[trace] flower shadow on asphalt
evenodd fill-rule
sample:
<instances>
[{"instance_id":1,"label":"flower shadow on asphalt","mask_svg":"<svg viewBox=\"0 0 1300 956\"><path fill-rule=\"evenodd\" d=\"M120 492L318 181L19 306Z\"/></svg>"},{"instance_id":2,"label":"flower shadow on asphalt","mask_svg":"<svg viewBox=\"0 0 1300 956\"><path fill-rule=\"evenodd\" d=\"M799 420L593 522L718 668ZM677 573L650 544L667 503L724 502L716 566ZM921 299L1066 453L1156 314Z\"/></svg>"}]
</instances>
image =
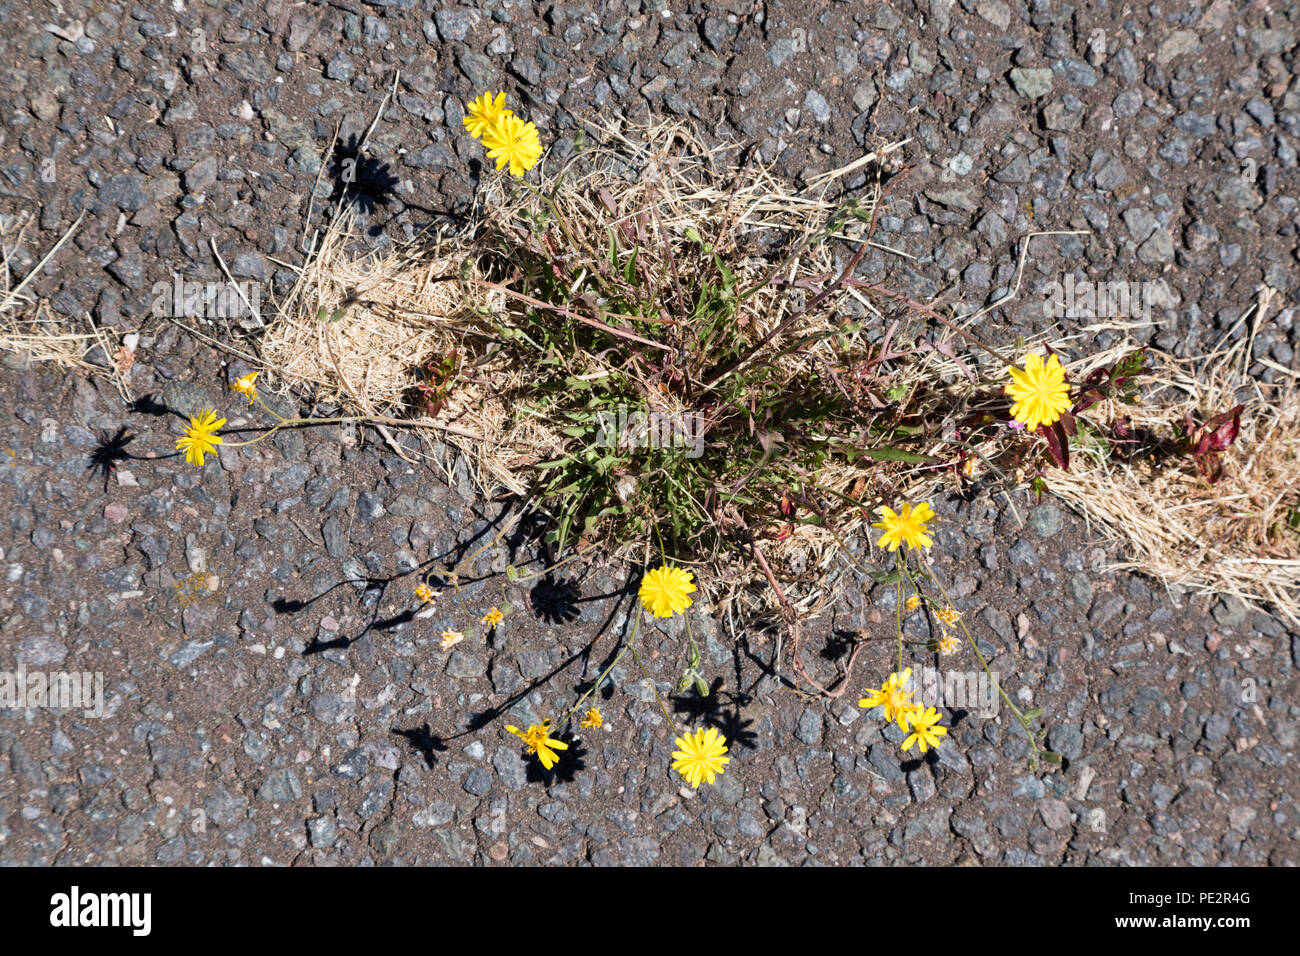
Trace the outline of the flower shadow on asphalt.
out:
<instances>
[{"instance_id":1,"label":"flower shadow on asphalt","mask_svg":"<svg viewBox=\"0 0 1300 956\"><path fill-rule=\"evenodd\" d=\"M556 751L558 759L551 769L545 769L535 755L527 755L521 747L520 752L526 763L526 780L531 783L540 783L547 787L555 783L570 783L574 781L576 774L586 768L586 758L589 752L582 742L581 738L575 736L570 729L555 734L555 738L569 745L567 750Z\"/></svg>"},{"instance_id":2,"label":"flower shadow on asphalt","mask_svg":"<svg viewBox=\"0 0 1300 956\"><path fill-rule=\"evenodd\" d=\"M617 643L609 653L604 663L594 668L589 664L593 648L613 623L622 602L621 596L599 629L584 645L546 673L529 682L506 699L488 710L472 713L466 725L466 732L473 732L481 729L506 713L511 707L548 683L576 662L585 660L587 672L601 673L617 652ZM590 680L578 684L576 691L579 695L590 687ZM630 595L627 587L622 590L622 597ZM610 695L602 687L606 700Z\"/></svg>"},{"instance_id":3,"label":"flower shadow on asphalt","mask_svg":"<svg viewBox=\"0 0 1300 956\"><path fill-rule=\"evenodd\" d=\"M832 628L831 633L820 653L820 658L833 663L847 657L859 640L859 636L857 631Z\"/></svg>"},{"instance_id":4,"label":"flower shadow on asphalt","mask_svg":"<svg viewBox=\"0 0 1300 956\"><path fill-rule=\"evenodd\" d=\"M151 393L135 399L130 406L130 411L134 414L146 415L152 417L159 417L169 414L176 415L184 421L185 417L178 412L157 401Z\"/></svg>"},{"instance_id":5,"label":"flower shadow on asphalt","mask_svg":"<svg viewBox=\"0 0 1300 956\"><path fill-rule=\"evenodd\" d=\"M126 449L135 436L123 425L111 438L107 432L101 433L99 442L90 454L87 470L91 472L91 477L97 474L102 474L105 494L109 489L109 482L116 469L118 463L127 460L141 460L136 456L130 454Z\"/></svg>"},{"instance_id":6,"label":"flower shadow on asphalt","mask_svg":"<svg viewBox=\"0 0 1300 956\"><path fill-rule=\"evenodd\" d=\"M751 702L751 698L745 694L733 694L722 690L723 678L718 677L711 686L709 694L703 698L693 690L669 697L674 714L686 716L685 724L716 727L727 740L733 751L737 746L752 750L757 748L757 734L748 729L755 721L742 718L741 708Z\"/></svg>"},{"instance_id":7,"label":"flower shadow on asphalt","mask_svg":"<svg viewBox=\"0 0 1300 956\"><path fill-rule=\"evenodd\" d=\"M579 619L581 612L577 606L582 595L576 584L576 579L557 580L551 572L547 573L530 591L530 602L537 617L545 623L555 625L568 624Z\"/></svg>"},{"instance_id":8,"label":"flower shadow on asphalt","mask_svg":"<svg viewBox=\"0 0 1300 956\"><path fill-rule=\"evenodd\" d=\"M436 754L445 752L449 749L441 737L433 734L429 723L425 722L422 727L405 730L394 727L390 731L405 738L423 757L427 767L432 770L437 762Z\"/></svg>"},{"instance_id":9,"label":"flower shadow on asphalt","mask_svg":"<svg viewBox=\"0 0 1300 956\"><path fill-rule=\"evenodd\" d=\"M567 657L548 672L531 681L504 700L487 710L471 713L463 729L440 740L450 741L479 731L508 714L510 709L536 691L547 686L551 681L578 661L585 661L588 673L603 673L621 644L616 641L602 664L593 667L590 662L592 650L612 625L625 598L635 600L634 591L627 585L614 594L600 596L592 600L618 596L608 615L596 632L581 648ZM576 744L571 728L568 724L558 729L557 738L571 745L569 749L559 753L560 760L549 772L541 767L534 756L528 758L529 774L527 780L549 784L557 780L570 781L574 774L585 767L585 748ZM613 693L613 684L608 684L596 694L607 700ZM590 688L591 680L585 680L576 685L575 692L580 695ZM624 628L630 627L630 617L624 617Z\"/></svg>"},{"instance_id":10,"label":"flower shadow on asphalt","mask_svg":"<svg viewBox=\"0 0 1300 956\"><path fill-rule=\"evenodd\" d=\"M329 200L331 206L341 199L352 204L357 210L366 215L372 214L378 206L387 204L399 182L398 176L393 175L389 164L365 155L361 150L362 143L354 132L345 142L336 142L331 158L329 173L334 188Z\"/></svg>"}]
</instances>

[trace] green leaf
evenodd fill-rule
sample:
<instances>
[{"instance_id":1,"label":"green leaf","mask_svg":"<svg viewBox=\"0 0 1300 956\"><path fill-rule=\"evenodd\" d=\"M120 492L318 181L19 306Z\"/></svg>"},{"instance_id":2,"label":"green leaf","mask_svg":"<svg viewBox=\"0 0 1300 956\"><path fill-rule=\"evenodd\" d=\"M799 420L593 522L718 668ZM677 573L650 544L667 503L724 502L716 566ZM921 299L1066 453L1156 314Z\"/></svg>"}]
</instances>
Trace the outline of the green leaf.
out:
<instances>
[{"instance_id":1,"label":"green leaf","mask_svg":"<svg viewBox=\"0 0 1300 956\"><path fill-rule=\"evenodd\" d=\"M566 512L561 521L558 531L557 543L558 541L557 553L562 554L568 539L570 529L572 522L572 514Z\"/></svg>"},{"instance_id":2,"label":"green leaf","mask_svg":"<svg viewBox=\"0 0 1300 956\"><path fill-rule=\"evenodd\" d=\"M709 696L709 686L703 678L697 675L695 679L695 689L700 696L706 698Z\"/></svg>"},{"instance_id":3,"label":"green leaf","mask_svg":"<svg viewBox=\"0 0 1300 956\"><path fill-rule=\"evenodd\" d=\"M548 488L548 493L558 496L566 495L579 490L584 484L583 480L580 478L561 487L552 489Z\"/></svg>"},{"instance_id":4,"label":"green leaf","mask_svg":"<svg viewBox=\"0 0 1300 956\"><path fill-rule=\"evenodd\" d=\"M917 454L890 447L883 447L872 449L861 449L860 453L876 461L893 461L917 464L926 463L931 463L935 461L932 457Z\"/></svg>"},{"instance_id":5,"label":"green leaf","mask_svg":"<svg viewBox=\"0 0 1300 956\"><path fill-rule=\"evenodd\" d=\"M1042 754L1044 760L1051 763L1062 763L1062 755L1053 751L1044 751Z\"/></svg>"},{"instance_id":6,"label":"green leaf","mask_svg":"<svg viewBox=\"0 0 1300 956\"><path fill-rule=\"evenodd\" d=\"M732 272L715 253L714 260L716 265L722 275L725 289L727 293L733 293L735 286L735 278Z\"/></svg>"}]
</instances>

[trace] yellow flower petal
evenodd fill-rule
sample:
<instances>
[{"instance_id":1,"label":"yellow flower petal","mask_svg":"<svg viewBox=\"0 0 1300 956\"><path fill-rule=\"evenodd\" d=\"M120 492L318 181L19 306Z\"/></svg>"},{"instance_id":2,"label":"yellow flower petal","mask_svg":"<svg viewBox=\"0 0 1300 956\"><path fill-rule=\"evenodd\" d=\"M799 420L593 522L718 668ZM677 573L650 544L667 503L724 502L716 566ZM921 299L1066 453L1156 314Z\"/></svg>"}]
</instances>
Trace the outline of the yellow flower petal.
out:
<instances>
[{"instance_id":1,"label":"yellow flower petal","mask_svg":"<svg viewBox=\"0 0 1300 956\"><path fill-rule=\"evenodd\" d=\"M470 135L477 139L493 128L505 116L512 115L512 110L505 108L506 93L500 92L494 99L490 92L485 92L477 99L470 102L466 107L467 115L461 120Z\"/></svg>"},{"instance_id":2,"label":"yellow flower petal","mask_svg":"<svg viewBox=\"0 0 1300 956\"><path fill-rule=\"evenodd\" d=\"M513 115L502 115L483 135L483 143L489 158L496 160L498 170L508 167L511 175L521 177L536 164L542 153L538 131L533 123L524 121Z\"/></svg>"},{"instance_id":3,"label":"yellow flower petal","mask_svg":"<svg viewBox=\"0 0 1300 956\"><path fill-rule=\"evenodd\" d=\"M715 727L676 738L675 743L679 749L673 752L673 768L696 790L702 782L714 783L717 775L723 772L730 759L726 754L725 739Z\"/></svg>"},{"instance_id":4,"label":"yellow flower petal","mask_svg":"<svg viewBox=\"0 0 1300 956\"><path fill-rule=\"evenodd\" d=\"M1056 355L1050 355L1045 361L1035 353L1026 354L1024 371L1014 368L1008 369L1012 380L1004 389L1013 400L1011 416L1031 431L1042 425L1053 425L1070 408L1069 387L1064 378L1064 371Z\"/></svg>"},{"instance_id":5,"label":"yellow flower petal","mask_svg":"<svg viewBox=\"0 0 1300 956\"><path fill-rule=\"evenodd\" d=\"M929 503L924 502L919 505L904 504L898 513L887 507L881 506L880 511L882 520L871 525L885 531L879 540L879 545L893 552L903 543L912 548L930 548L934 542L927 533L926 523L936 517Z\"/></svg>"},{"instance_id":6,"label":"yellow flower petal","mask_svg":"<svg viewBox=\"0 0 1300 956\"><path fill-rule=\"evenodd\" d=\"M680 568L671 568L665 565L646 574L641 583L639 591L639 598L643 606L655 617L667 618L684 611L691 606L692 602L688 595L695 592L696 588L692 580L692 573Z\"/></svg>"},{"instance_id":7,"label":"yellow flower petal","mask_svg":"<svg viewBox=\"0 0 1300 956\"><path fill-rule=\"evenodd\" d=\"M199 416L190 418L191 424L182 435L175 440L175 447L185 452L186 461L193 466L203 466L205 454L215 452L216 446L222 443L222 437L214 433L227 422L225 418L218 419L214 410L206 409L200 412Z\"/></svg>"}]
</instances>

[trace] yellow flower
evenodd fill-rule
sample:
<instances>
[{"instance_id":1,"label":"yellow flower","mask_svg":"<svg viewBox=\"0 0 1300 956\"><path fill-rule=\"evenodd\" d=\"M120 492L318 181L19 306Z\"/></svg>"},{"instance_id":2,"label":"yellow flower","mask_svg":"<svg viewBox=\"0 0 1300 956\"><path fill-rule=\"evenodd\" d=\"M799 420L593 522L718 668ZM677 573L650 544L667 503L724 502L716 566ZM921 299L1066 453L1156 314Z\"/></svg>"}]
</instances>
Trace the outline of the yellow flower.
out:
<instances>
[{"instance_id":1,"label":"yellow flower","mask_svg":"<svg viewBox=\"0 0 1300 956\"><path fill-rule=\"evenodd\" d=\"M937 748L940 744L940 737L948 732L946 727L936 726L941 716L934 707L923 708L919 706L913 709L908 718L913 732L903 742L902 749L907 751L913 743L919 743L920 753L926 753L929 747Z\"/></svg>"},{"instance_id":2,"label":"yellow flower","mask_svg":"<svg viewBox=\"0 0 1300 956\"><path fill-rule=\"evenodd\" d=\"M920 547L929 548L934 543L927 532L927 523L936 517L929 503L922 503L914 508L911 504L904 504L900 512L896 514L891 508L881 506L881 520L871 526L885 530L879 541L879 546L888 548L891 552L897 550L900 544L905 544L912 548Z\"/></svg>"},{"instance_id":3,"label":"yellow flower","mask_svg":"<svg viewBox=\"0 0 1300 956\"><path fill-rule=\"evenodd\" d=\"M639 597L642 604L653 616L665 618L682 612L691 606L692 602L688 595L696 591L692 578L692 573L680 568L671 568L665 565L646 574L640 584Z\"/></svg>"},{"instance_id":4,"label":"yellow flower","mask_svg":"<svg viewBox=\"0 0 1300 956\"><path fill-rule=\"evenodd\" d=\"M489 158L496 160L498 171L508 166L511 175L521 177L536 164L542 153L538 132L533 123L524 121L513 115L504 115L483 134L483 143Z\"/></svg>"},{"instance_id":5,"label":"yellow flower","mask_svg":"<svg viewBox=\"0 0 1300 956\"><path fill-rule=\"evenodd\" d=\"M440 636L441 638L440 645L441 649L446 650L461 642L464 638L464 633L448 629L443 631Z\"/></svg>"},{"instance_id":6,"label":"yellow flower","mask_svg":"<svg viewBox=\"0 0 1300 956\"><path fill-rule=\"evenodd\" d=\"M945 632L941 638L936 642L936 649L939 654L947 656L957 653L960 648L960 643L956 635L950 632Z\"/></svg>"},{"instance_id":7,"label":"yellow flower","mask_svg":"<svg viewBox=\"0 0 1300 956\"><path fill-rule=\"evenodd\" d=\"M935 611L935 617L947 626L955 626L961 618L960 614L953 607L948 607Z\"/></svg>"},{"instance_id":8,"label":"yellow flower","mask_svg":"<svg viewBox=\"0 0 1300 956\"><path fill-rule=\"evenodd\" d=\"M477 139L497 124L501 118L512 114L512 110L505 108L506 93L501 91L494 99L490 92L484 92L479 98L470 102L466 107L467 115L462 120L470 135Z\"/></svg>"},{"instance_id":9,"label":"yellow flower","mask_svg":"<svg viewBox=\"0 0 1300 956\"><path fill-rule=\"evenodd\" d=\"M918 595L914 594L909 596L905 602L904 606L907 611L915 611L920 607L921 601Z\"/></svg>"},{"instance_id":10,"label":"yellow flower","mask_svg":"<svg viewBox=\"0 0 1300 956\"><path fill-rule=\"evenodd\" d=\"M493 607L482 617L481 622L489 628L494 628L504 619L504 614L498 609Z\"/></svg>"},{"instance_id":11,"label":"yellow flower","mask_svg":"<svg viewBox=\"0 0 1300 956\"><path fill-rule=\"evenodd\" d=\"M215 453L215 447L223 442L221 436L214 434L217 430L226 424L226 419L217 419L215 411L210 409L201 410L199 417L191 417L190 425L182 436L176 439L175 448L185 451L186 462L196 466L203 466L205 453Z\"/></svg>"},{"instance_id":12,"label":"yellow flower","mask_svg":"<svg viewBox=\"0 0 1300 956\"><path fill-rule=\"evenodd\" d=\"M1063 413L1070 408L1069 387L1064 380L1064 372L1056 355L1049 356L1046 363L1038 354L1026 354L1023 370L1013 367L1008 370L1013 381L1005 387L1005 392L1015 400L1010 413L1014 419L1023 423L1027 430L1034 431L1040 424L1050 425L1058 421Z\"/></svg>"},{"instance_id":13,"label":"yellow flower","mask_svg":"<svg viewBox=\"0 0 1300 956\"><path fill-rule=\"evenodd\" d=\"M237 379L234 383L230 385L230 389L241 393L248 396L250 406L256 398L256 393L255 380L259 373L254 372Z\"/></svg>"},{"instance_id":14,"label":"yellow flower","mask_svg":"<svg viewBox=\"0 0 1300 956\"><path fill-rule=\"evenodd\" d=\"M672 766L693 788L698 789L701 782L713 784L717 775L722 773L730 758L723 755L727 752L726 739L715 728L699 729L695 734L676 737L675 744L679 749L672 754L674 760Z\"/></svg>"},{"instance_id":15,"label":"yellow flower","mask_svg":"<svg viewBox=\"0 0 1300 956\"><path fill-rule=\"evenodd\" d=\"M415 596L423 603L427 603L433 600L434 593L431 587L426 583L421 583L415 589Z\"/></svg>"},{"instance_id":16,"label":"yellow flower","mask_svg":"<svg viewBox=\"0 0 1300 956\"><path fill-rule=\"evenodd\" d=\"M866 709L883 706L885 719L890 722L897 722L900 729L906 731L908 717L914 707L911 698L912 692L907 686L910 680L911 667L890 675L879 689L867 689L865 697L859 700L859 706Z\"/></svg>"},{"instance_id":17,"label":"yellow flower","mask_svg":"<svg viewBox=\"0 0 1300 956\"><path fill-rule=\"evenodd\" d=\"M585 729L588 728L594 729L602 727L604 722L600 711L594 706L588 708L580 723L580 727Z\"/></svg>"},{"instance_id":18,"label":"yellow flower","mask_svg":"<svg viewBox=\"0 0 1300 956\"><path fill-rule=\"evenodd\" d=\"M544 768L548 770L560 759L554 751L559 750L567 750L569 745L559 740L549 737L550 719L539 725L530 725L527 731L521 731L513 726L507 726L506 730L521 738L524 742L529 755L537 755Z\"/></svg>"}]
</instances>

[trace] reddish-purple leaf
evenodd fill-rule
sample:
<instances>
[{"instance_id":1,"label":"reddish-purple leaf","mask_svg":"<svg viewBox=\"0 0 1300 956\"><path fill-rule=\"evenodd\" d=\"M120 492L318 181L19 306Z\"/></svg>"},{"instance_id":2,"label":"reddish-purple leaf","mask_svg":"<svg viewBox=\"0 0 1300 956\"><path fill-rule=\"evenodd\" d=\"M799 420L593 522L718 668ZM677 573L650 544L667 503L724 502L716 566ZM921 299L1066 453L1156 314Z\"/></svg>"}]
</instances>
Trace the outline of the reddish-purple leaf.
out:
<instances>
[{"instance_id":1,"label":"reddish-purple leaf","mask_svg":"<svg viewBox=\"0 0 1300 956\"><path fill-rule=\"evenodd\" d=\"M972 372L962 361L956 354L951 344L947 340L942 340L935 346L935 350L946 357L950 358L958 367L971 383L977 382L976 376Z\"/></svg>"},{"instance_id":2,"label":"reddish-purple leaf","mask_svg":"<svg viewBox=\"0 0 1300 956\"><path fill-rule=\"evenodd\" d=\"M1040 426L1037 430L1046 440L1050 456L1059 468L1068 471L1068 440L1058 421L1051 426Z\"/></svg>"},{"instance_id":3,"label":"reddish-purple leaf","mask_svg":"<svg viewBox=\"0 0 1300 956\"><path fill-rule=\"evenodd\" d=\"M1217 452L1224 451L1234 443L1240 432L1240 416L1244 408L1244 405L1237 405L1228 412L1214 418L1207 425L1207 429L1213 429L1209 433L1209 441L1211 449Z\"/></svg>"},{"instance_id":4,"label":"reddish-purple leaf","mask_svg":"<svg viewBox=\"0 0 1300 956\"><path fill-rule=\"evenodd\" d=\"M1197 426L1190 413L1186 416L1189 450L1201 475L1213 484L1222 477L1222 466L1221 453L1227 450L1236 440L1240 433L1240 415L1244 409L1244 405L1238 405L1225 412L1213 417L1202 426Z\"/></svg>"}]
</instances>

